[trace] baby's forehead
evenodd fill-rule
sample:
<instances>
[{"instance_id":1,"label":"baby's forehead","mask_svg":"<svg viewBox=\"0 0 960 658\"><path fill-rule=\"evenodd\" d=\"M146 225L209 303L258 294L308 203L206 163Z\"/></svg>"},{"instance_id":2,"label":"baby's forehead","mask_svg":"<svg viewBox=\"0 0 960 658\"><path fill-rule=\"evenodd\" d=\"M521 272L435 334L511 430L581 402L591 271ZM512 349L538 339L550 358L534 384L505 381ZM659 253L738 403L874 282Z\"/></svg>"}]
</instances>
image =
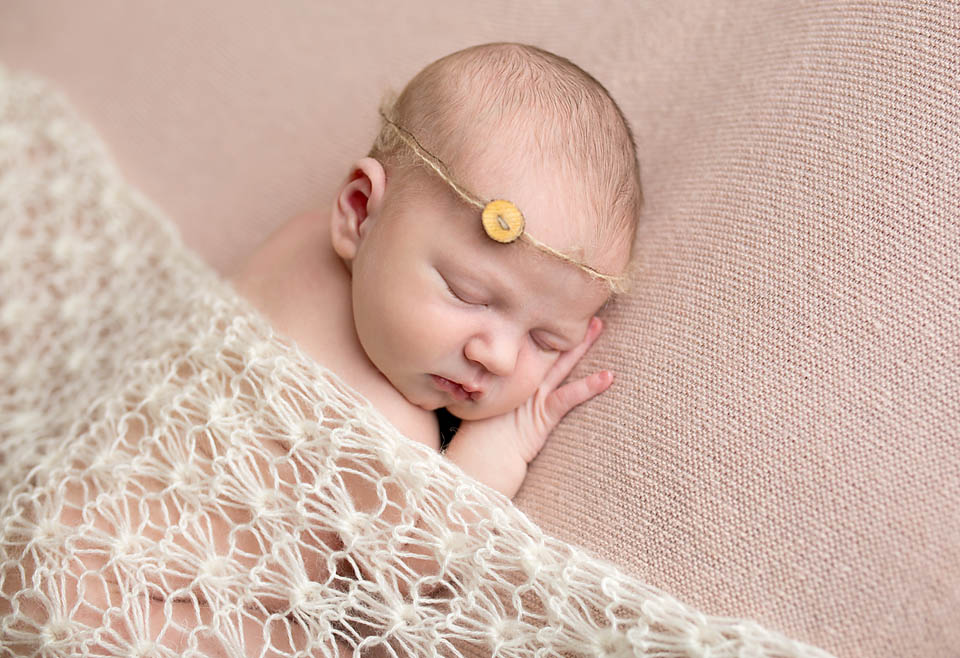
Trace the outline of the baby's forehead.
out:
<instances>
[{"instance_id":1,"label":"baby's forehead","mask_svg":"<svg viewBox=\"0 0 960 658\"><path fill-rule=\"evenodd\" d=\"M458 222L456 229L444 231L434 246L434 254L444 273L455 283L474 293L480 293L491 306L524 309L566 323L575 328L580 322L587 321L609 296L610 290L606 283L590 277L577 265L563 261L526 242L503 244L491 240L471 217L466 225ZM594 300L585 305L578 303L585 300Z\"/></svg>"},{"instance_id":2,"label":"baby's forehead","mask_svg":"<svg viewBox=\"0 0 960 658\"><path fill-rule=\"evenodd\" d=\"M524 230L538 240L578 260L589 258L603 240L599 230L604 224L594 190L576 172L532 158L527 158L521 153L512 153L508 157L498 158L496 154L491 157L479 159L465 177L473 188L486 199L506 201L523 216Z\"/></svg>"},{"instance_id":3,"label":"baby's forehead","mask_svg":"<svg viewBox=\"0 0 960 658\"><path fill-rule=\"evenodd\" d=\"M469 262L482 278L498 281L505 274L515 290L532 300L542 296L544 285L558 278L571 281L571 296L581 280L593 284L604 293L604 300L611 290L610 281L601 281L585 272L588 265L602 272L621 274L629 259L629 239L602 241L592 207L582 198L570 193L571 186L522 173L512 178L499 176L497 171L485 170L473 180L480 182L479 189L506 189L510 198L519 201L496 199L488 205L504 205L523 214L523 236L507 245L496 241L483 217L485 209L468 204L444 182L432 175L422 175L420 181L412 183L406 197L415 215L428 206L431 212L425 214L438 223L434 228L447 236L437 244L442 244L442 258L456 267ZM510 275L516 270L520 275L531 269L548 274L546 281L525 285L530 277ZM564 295L555 295L555 300L562 300ZM483 181L492 181L484 187Z\"/></svg>"},{"instance_id":4,"label":"baby's forehead","mask_svg":"<svg viewBox=\"0 0 960 658\"><path fill-rule=\"evenodd\" d=\"M582 159L558 156L559 147L541 134L543 120L533 122L513 119L493 122L488 115L483 125L463 125L461 130L430 132L416 138L416 146L423 142L439 148L437 158L442 165L432 170L427 158L414 162L423 175L419 177L438 199L454 205L472 205L478 223L484 207L492 201L505 201L523 215L524 242L539 243L544 249L605 274L619 275L627 264L632 234L616 235L623 222L610 222L612 206L604 202L605 192L597 187L595 172L590 172Z\"/></svg>"}]
</instances>

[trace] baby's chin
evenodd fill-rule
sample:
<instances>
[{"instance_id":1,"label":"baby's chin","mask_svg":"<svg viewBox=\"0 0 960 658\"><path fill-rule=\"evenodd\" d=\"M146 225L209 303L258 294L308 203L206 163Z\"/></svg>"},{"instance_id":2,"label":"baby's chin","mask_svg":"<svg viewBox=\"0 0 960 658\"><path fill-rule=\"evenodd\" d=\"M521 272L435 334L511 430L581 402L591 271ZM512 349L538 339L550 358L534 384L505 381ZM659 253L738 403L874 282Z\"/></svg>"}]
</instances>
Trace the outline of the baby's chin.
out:
<instances>
[{"instance_id":1,"label":"baby's chin","mask_svg":"<svg viewBox=\"0 0 960 658\"><path fill-rule=\"evenodd\" d=\"M499 416L511 410L492 409L485 406L466 403L467 404L455 404L445 407L446 411L463 421L476 421L488 419L497 416Z\"/></svg>"}]
</instances>

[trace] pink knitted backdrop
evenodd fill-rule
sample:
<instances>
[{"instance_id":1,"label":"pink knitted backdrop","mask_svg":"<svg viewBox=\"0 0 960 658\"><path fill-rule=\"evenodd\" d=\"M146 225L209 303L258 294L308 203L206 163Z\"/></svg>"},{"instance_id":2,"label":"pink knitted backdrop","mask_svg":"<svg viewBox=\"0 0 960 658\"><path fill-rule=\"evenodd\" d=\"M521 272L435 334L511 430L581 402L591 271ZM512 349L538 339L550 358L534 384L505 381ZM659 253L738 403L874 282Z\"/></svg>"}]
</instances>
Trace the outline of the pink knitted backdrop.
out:
<instances>
[{"instance_id":1,"label":"pink knitted backdrop","mask_svg":"<svg viewBox=\"0 0 960 658\"><path fill-rule=\"evenodd\" d=\"M636 3L625 0L598 9L589 3L368 3L361 9L318 3L212 2L171 7L102 0L88 3L9 1L0 6L0 59L57 81L106 139L126 175L180 224L188 242L224 271L290 214L325 204L350 161L364 153L375 130L377 101L386 86L398 87L425 62L467 45L492 40L528 41L569 56L605 82L635 125L648 201L637 250L640 265L634 292L610 309L607 332L584 366L612 366L618 377L615 389L571 415L536 462L516 503L550 532L594 550L709 613L751 617L842 655L953 656L960 641L960 405L960 216L960 11L954 1Z\"/></svg>"}]
</instances>

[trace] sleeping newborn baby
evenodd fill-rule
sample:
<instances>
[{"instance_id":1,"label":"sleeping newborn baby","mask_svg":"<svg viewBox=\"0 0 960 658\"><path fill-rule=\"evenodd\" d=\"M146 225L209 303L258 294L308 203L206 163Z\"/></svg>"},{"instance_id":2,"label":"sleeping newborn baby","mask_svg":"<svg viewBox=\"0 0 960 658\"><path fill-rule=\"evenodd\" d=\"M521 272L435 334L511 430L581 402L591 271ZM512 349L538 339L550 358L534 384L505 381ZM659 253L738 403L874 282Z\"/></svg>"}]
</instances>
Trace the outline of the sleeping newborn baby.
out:
<instances>
[{"instance_id":1,"label":"sleeping newborn baby","mask_svg":"<svg viewBox=\"0 0 960 658\"><path fill-rule=\"evenodd\" d=\"M263 335L244 320L247 338L224 338L237 314L234 295L217 310L219 278L180 266L193 260L156 246L116 279L146 292L138 310L117 336L136 335L120 387L113 383L81 421L49 433L51 474L35 468L6 524L0 563L0 647L12 655L244 655L267 656L365 653L410 605L444 619L445 634L481 641L489 617L478 601L503 594L500 587L480 589L458 565L473 559L431 548L457 534L492 532L469 516L487 508L461 505L457 512L410 502L420 492L384 476L360 454L338 455L333 477L320 439L284 443L299 402L260 387L272 381L238 355ZM641 196L634 144L620 111L600 84L568 61L532 47L496 43L457 52L424 68L383 113L383 128L368 156L353 163L329 213L309 213L291 220L257 250L231 279L236 289L262 311L272 325L370 400L402 433L435 449L440 445L436 409L445 408L464 421L445 453L470 476L512 497L551 430L570 409L609 388L613 376L606 371L564 382L602 329L596 313L622 282L631 254ZM89 243L89 250L62 249L65 254L109 251L99 268L116 268L110 237L95 203L75 228L57 212L20 222L22 233L54 227ZM29 242L27 270L46 258L58 287L69 275L86 284L88 256L58 261L39 239ZM357 518L380 535L359 548L349 535ZM98 349L99 334L85 326L75 331L66 312L60 323ZM109 289L88 301L108 316L115 302ZM138 228L129 217L131 232L149 246L154 223ZM442 607L455 588L460 594L456 612ZM40 177L46 150L33 149Z\"/></svg>"},{"instance_id":2,"label":"sleeping newborn baby","mask_svg":"<svg viewBox=\"0 0 960 658\"><path fill-rule=\"evenodd\" d=\"M596 314L619 284L629 261L641 199L638 167L631 133L618 107L599 83L571 62L536 48L513 44L492 44L466 49L438 60L417 74L383 115L383 127L369 155L353 164L330 212L305 214L289 222L260 247L233 277L235 287L302 348L371 400L404 435L436 448L440 445L435 409L445 408L464 421L445 452L464 472L512 497L553 427L572 408L609 388L613 374L601 371L568 383L562 382L602 330Z\"/></svg>"}]
</instances>

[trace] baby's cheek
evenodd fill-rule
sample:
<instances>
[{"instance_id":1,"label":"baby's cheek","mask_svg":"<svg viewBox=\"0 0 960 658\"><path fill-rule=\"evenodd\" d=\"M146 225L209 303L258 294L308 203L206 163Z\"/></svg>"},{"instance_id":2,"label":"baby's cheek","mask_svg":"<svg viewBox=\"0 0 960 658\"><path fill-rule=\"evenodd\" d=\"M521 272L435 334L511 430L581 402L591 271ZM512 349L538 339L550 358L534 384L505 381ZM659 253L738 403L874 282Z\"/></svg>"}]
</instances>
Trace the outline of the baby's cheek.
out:
<instances>
[{"instance_id":1,"label":"baby's cheek","mask_svg":"<svg viewBox=\"0 0 960 658\"><path fill-rule=\"evenodd\" d=\"M541 352L529 355L522 367L518 369L512 388L514 389L514 396L520 398L517 407L534 394L537 389L543 382L551 366L556 360L556 356L552 356L548 353Z\"/></svg>"},{"instance_id":2,"label":"baby's cheek","mask_svg":"<svg viewBox=\"0 0 960 658\"><path fill-rule=\"evenodd\" d=\"M547 374L563 353L559 351L547 351L534 348L528 351L528 356L530 360L531 379L536 382L534 386L538 386L546 378Z\"/></svg>"}]
</instances>

